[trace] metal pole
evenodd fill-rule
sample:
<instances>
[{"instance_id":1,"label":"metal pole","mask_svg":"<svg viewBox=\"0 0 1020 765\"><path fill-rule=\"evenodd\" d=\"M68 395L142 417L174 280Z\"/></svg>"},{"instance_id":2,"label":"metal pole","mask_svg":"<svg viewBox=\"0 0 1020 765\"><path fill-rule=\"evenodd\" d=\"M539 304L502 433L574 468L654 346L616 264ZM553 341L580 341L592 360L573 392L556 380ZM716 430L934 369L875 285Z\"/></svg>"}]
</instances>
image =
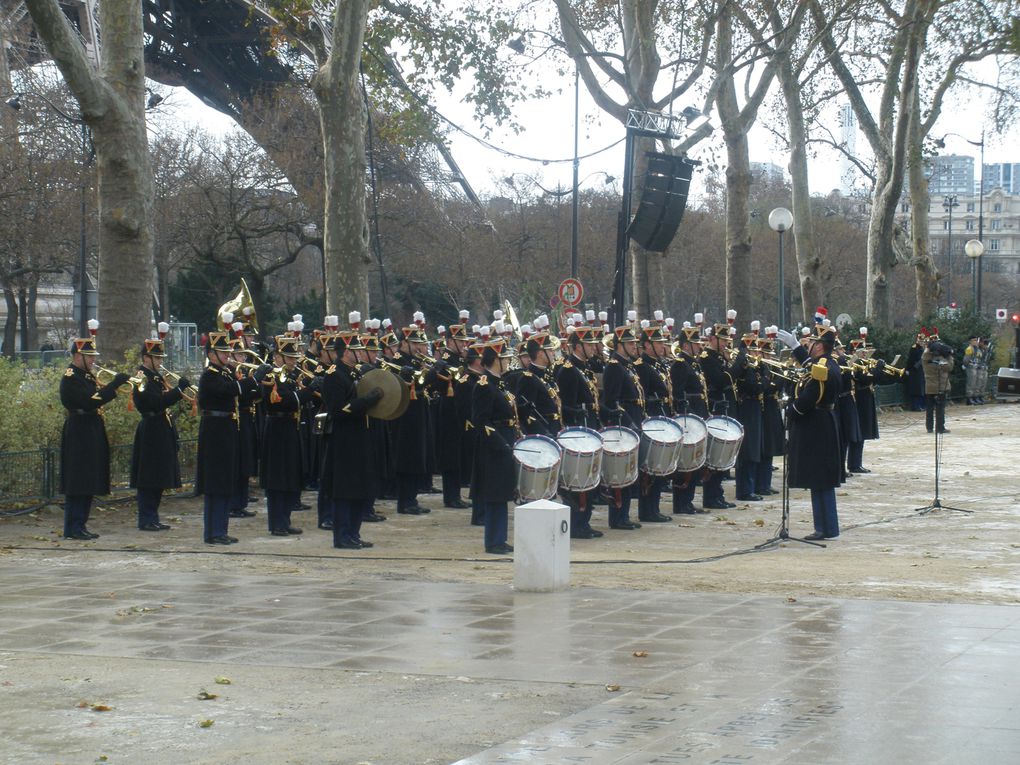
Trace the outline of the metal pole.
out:
<instances>
[{"instance_id":1,"label":"metal pole","mask_svg":"<svg viewBox=\"0 0 1020 765\"><path fill-rule=\"evenodd\" d=\"M779 241L779 249L778 272L779 276L778 293L778 320L781 328L786 329L785 308L784 283L784 252L783 247L785 230L778 231Z\"/></svg>"},{"instance_id":2,"label":"metal pole","mask_svg":"<svg viewBox=\"0 0 1020 765\"><path fill-rule=\"evenodd\" d=\"M573 176L572 189L572 222L571 245L571 277L577 279L579 265L578 260L578 247L579 227L578 223L579 203L579 71L575 62L575 98Z\"/></svg>"},{"instance_id":3,"label":"metal pole","mask_svg":"<svg viewBox=\"0 0 1020 765\"><path fill-rule=\"evenodd\" d=\"M82 338L88 337L87 313L88 305L87 251L86 232L87 173L88 165L88 144L87 127L83 121L81 125L82 137L82 176L80 184L80 245L78 263L78 269L80 300L80 308L78 336Z\"/></svg>"},{"instance_id":4,"label":"metal pole","mask_svg":"<svg viewBox=\"0 0 1020 765\"><path fill-rule=\"evenodd\" d=\"M634 140L633 133L629 128L626 133L625 150L625 159L621 210L619 214L616 259L616 277L613 297L615 309L615 326L622 325L626 316L625 298L626 294L626 274L628 243L627 229L630 221L632 176L633 172L633 150Z\"/></svg>"},{"instance_id":5,"label":"metal pole","mask_svg":"<svg viewBox=\"0 0 1020 765\"><path fill-rule=\"evenodd\" d=\"M983 206L984 188L983 183L984 167L985 133L983 129L980 146L980 160L981 166L979 196L979 219L978 240L983 244ZM983 254L976 259L977 278L976 285L975 309L977 314L980 315L981 309L982 285L983 261Z\"/></svg>"}]
</instances>

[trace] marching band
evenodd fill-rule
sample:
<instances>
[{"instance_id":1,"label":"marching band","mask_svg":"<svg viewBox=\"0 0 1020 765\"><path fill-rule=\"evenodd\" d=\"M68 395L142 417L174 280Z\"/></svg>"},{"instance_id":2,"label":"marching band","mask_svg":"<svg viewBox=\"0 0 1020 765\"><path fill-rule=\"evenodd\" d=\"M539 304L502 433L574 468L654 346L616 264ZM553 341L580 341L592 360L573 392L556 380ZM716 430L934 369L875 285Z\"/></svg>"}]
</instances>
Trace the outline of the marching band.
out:
<instances>
[{"instance_id":1,"label":"marching band","mask_svg":"<svg viewBox=\"0 0 1020 765\"><path fill-rule=\"evenodd\" d=\"M95 539L86 526L93 496L109 491L109 453L100 409L127 383L139 416L131 468L131 484L137 491L139 530L164 531L158 512L163 491L181 486L172 407L184 397L194 403L200 416L195 489L204 499L204 542L229 546L229 518L255 515L247 509L250 478L256 478L266 497L268 534L285 537L303 533L290 522L304 489L318 489L318 527L331 532L336 549L372 548L361 535L362 524L387 520L375 510L377 500L395 497L398 514L419 515L431 512L418 499L440 474L444 507L470 509L470 523L484 527L484 551L502 556L513 551L507 541L509 503L559 497L570 509L570 537L591 540L604 535L591 524L594 506L606 505L609 530L634 531L646 523L672 523L661 507L661 494L670 488L673 514L696 514L695 489L702 486L701 512L735 507L724 495L723 480L733 472L736 501L755 502L779 492L773 482L774 457L787 456L790 487L810 489L817 539L839 535L834 489L854 473L863 473L864 442L878 437L874 386L903 372L874 358L866 327L844 347L822 307L815 314L815 328L800 336L754 321L740 334L733 309L721 321L707 325L701 312L679 326L660 311L641 321L632 310L622 325L610 328L606 312L565 312L554 325L545 314L520 327L508 302L487 324L471 324L467 310L431 338L421 311L404 327L351 312L345 329L333 315L306 338L300 315L267 348L258 342L255 311L244 288L236 300L223 306L205 342L206 364L197 386L161 366L167 325L157 326L158 338L144 340L138 377L114 375L96 366L96 334L73 341L72 362L61 383L61 400L68 413L62 441L62 479L67 497L65 537Z\"/></svg>"}]
</instances>

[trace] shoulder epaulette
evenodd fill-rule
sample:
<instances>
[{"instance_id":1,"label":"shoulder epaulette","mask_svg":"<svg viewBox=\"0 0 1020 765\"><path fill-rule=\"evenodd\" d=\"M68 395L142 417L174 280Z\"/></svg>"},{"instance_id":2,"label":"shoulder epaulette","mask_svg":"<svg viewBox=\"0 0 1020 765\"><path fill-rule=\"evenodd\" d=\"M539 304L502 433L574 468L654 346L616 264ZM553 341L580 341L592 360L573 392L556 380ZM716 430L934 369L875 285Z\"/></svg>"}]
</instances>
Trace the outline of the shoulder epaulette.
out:
<instances>
[{"instance_id":1,"label":"shoulder epaulette","mask_svg":"<svg viewBox=\"0 0 1020 765\"><path fill-rule=\"evenodd\" d=\"M639 357L632 362L635 366L640 365L643 363L643 359Z\"/></svg>"},{"instance_id":2,"label":"shoulder epaulette","mask_svg":"<svg viewBox=\"0 0 1020 765\"><path fill-rule=\"evenodd\" d=\"M532 377L533 373L527 370L522 373L522 376L527 377Z\"/></svg>"},{"instance_id":3,"label":"shoulder epaulette","mask_svg":"<svg viewBox=\"0 0 1020 765\"><path fill-rule=\"evenodd\" d=\"M65 370L64 376L66 377L70 377L74 376L74 372L73 368L69 367Z\"/></svg>"},{"instance_id":4,"label":"shoulder epaulette","mask_svg":"<svg viewBox=\"0 0 1020 765\"><path fill-rule=\"evenodd\" d=\"M564 360L562 363L562 367L565 368L572 368L573 364L568 360Z\"/></svg>"},{"instance_id":5,"label":"shoulder epaulette","mask_svg":"<svg viewBox=\"0 0 1020 765\"><path fill-rule=\"evenodd\" d=\"M699 358L704 359L709 358L709 353L706 351L702 351L699 356Z\"/></svg>"},{"instance_id":6,"label":"shoulder epaulette","mask_svg":"<svg viewBox=\"0 0 1020 765\"><path fill-rule=\"evenodd\" d=\"M617 364L619 363L618 359L614 358L610 358L607 363L613 364Z\"/></svg>"},{"instance_id":7,"label":"shoulder epaulette","mask_svg":"<svg viewBox=\"0 0 1020 765\"><path fill-rule=\"evenodd\" d=\"M479 379L477 383L479 385L488 385L488 377L484 375L479 378Z\"/></svg>"},{"instance_id":8,"label":"shoulder epaulette","mask_svg":"<svg viewBox=\"0 0 1020 765\"><path fill-rule=\"evenodd\" d=\"M337 365L333 364L326 370L325 374L332 374L336 371L336 366Z\"/></svg>"}]
</instances>

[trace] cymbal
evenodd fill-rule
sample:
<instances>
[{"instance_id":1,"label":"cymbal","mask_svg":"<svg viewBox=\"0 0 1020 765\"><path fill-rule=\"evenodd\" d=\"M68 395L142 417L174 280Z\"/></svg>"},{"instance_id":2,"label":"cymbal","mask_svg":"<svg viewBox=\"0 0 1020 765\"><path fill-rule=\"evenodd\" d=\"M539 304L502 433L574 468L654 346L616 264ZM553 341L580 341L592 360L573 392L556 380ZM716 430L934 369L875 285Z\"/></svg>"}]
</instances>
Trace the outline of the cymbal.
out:
<instances>
[{"instance_id":1,"label":"cymbal","mask_svg":"<svg viewBox=\"0 0 1020 765\"><path fill-rule=\"evenodd\" d=\"M393 372L385 369L373 369L368 372L357 382L356 391L359 397L367 394L374 389L382 389L383 397L371 408L367 411L367 415L378 419L389 420L395 419L402 415L406 410L409 403L409 386Z\"/></svg>"}]
</instances>

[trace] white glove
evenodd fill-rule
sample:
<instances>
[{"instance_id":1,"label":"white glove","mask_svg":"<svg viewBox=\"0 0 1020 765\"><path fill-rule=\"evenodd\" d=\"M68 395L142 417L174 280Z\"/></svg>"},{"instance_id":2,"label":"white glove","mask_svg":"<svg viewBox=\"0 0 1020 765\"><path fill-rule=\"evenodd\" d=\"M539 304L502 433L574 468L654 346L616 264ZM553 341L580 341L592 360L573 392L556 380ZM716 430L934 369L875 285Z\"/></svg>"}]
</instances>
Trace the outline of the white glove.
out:
<instances>
[{"instance_id":1,"label":"white glove","mask_svg":"<svg viewBox=\"0 0 1020 765\"><path fill-rule=\"evenodd\" d=\"M795 336L790 332L780 328L777 333L778 339L785 345L792 350L798 347L799 343Z\"/></svg>"}]
</instances>

